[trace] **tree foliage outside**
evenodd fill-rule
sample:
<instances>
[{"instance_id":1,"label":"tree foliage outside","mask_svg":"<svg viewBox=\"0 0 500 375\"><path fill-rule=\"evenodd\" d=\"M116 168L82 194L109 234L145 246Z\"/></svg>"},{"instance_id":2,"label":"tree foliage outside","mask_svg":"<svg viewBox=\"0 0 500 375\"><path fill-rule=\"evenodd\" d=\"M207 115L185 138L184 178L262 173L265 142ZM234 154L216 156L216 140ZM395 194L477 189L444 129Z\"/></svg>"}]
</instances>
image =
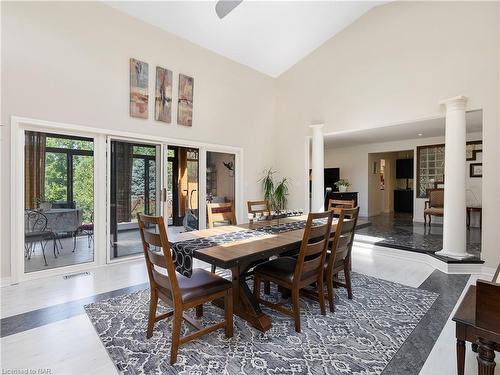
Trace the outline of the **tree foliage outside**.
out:
<instances>
[{"instance_id":1,"label":"tree foliage outside","mask_svg":"<svg viewBox=\"0 0 500 375\"><path fill-rule=\"evenodd\" d=\"M83 208L83 222L90 222L94 208L94 160L93 156L79 155L74 155L72 160L73 166L73 199L76 203L76 208ZM64 152L55 152L47 151L45 162L45 188L44 197L39 198L43 201L50 202L67 202L67 181L68 175L67 154ZM93 142L83 140L52 137L46 137L46 147L52 148L93 151Z\"/></svg>"}]
</instances>

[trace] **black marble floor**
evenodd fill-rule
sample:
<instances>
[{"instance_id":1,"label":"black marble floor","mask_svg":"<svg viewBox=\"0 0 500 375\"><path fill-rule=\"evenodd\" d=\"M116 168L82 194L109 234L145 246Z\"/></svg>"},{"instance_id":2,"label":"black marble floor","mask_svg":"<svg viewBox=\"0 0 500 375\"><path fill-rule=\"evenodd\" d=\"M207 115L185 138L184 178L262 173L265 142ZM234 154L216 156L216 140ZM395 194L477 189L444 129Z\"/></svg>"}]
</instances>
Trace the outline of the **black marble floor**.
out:
<instances>
[{"instance_id":1,"label":"black marble floor","mask_svg":"<svg viewBox=\"0 0 500 375\"><path fill-rule=\"evenodd\" d=\"M467 230L467 251L475 256L462 260L458 260L434 254L438 251L442 250L443 234L443 227L439 224L432 224L432 227L426 226L422 223L413 222L411 215L401 214L383 214L369 218L371 225L367 227L357 230L357 234L371 237L368 242L381 246L417 252L427 253L435 257L448 263L474 263L483 262L480 260L481 242L481 229L472 227ZM364 241L362 237L356 240Z\"/></svg>"}]
</instances>

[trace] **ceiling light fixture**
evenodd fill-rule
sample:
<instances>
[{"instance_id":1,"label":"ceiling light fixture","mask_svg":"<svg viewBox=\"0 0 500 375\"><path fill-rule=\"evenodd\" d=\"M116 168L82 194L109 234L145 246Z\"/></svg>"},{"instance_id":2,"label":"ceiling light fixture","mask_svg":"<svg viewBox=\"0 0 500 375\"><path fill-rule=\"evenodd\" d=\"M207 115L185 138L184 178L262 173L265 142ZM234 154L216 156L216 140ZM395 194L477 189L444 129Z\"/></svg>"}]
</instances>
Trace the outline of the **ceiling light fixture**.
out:
<instances>
[{"instance_id":1,"label":"ceiling light fixture","mask_svg":"<svg viewBox=\"0 0 500 375\"><path fill-rule=\"evenodd\" d=\"M421 133L419 133L418 136L420 137L424 134Z\"/></svg>"}]
</instances>

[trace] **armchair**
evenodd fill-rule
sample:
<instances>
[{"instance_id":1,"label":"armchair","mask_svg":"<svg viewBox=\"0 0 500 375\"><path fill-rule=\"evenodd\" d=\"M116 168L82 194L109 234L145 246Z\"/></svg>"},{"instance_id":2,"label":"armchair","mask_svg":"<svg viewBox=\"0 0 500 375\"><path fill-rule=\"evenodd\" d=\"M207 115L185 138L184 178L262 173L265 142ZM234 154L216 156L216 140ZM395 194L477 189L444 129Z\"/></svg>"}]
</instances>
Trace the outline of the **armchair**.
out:
<instances>
[{"instance_id":1,"label":"armchair","mask_svg":"<svg viewBox=\"0 0 500 375\"><path fill-rule=\"evenodd\" d=\"M428 199L425 203L424 212L424 227L427 223L427 216L429 219L429 226L431 226L431 216L435 216L442 217L444 216L444 189L432 189L428 191Z\"/></svg>"}]
</instances>

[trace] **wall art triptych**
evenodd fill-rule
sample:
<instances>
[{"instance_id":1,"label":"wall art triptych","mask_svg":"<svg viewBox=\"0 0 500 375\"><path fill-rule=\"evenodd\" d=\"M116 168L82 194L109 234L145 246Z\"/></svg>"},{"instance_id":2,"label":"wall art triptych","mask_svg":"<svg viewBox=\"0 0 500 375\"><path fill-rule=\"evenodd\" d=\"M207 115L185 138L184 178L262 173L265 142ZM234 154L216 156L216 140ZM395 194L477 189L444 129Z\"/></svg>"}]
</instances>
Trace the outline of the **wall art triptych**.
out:
<instances>
[{"instance_id":1,"label":"wall art triptych","mask_svg":"<svg viewBox=\"0 0 500 375\"><path fill-rule=\"evenodd\" d=\"M130 58L130 116L138 118L148 119L149 91L149 68L148 63L136 59ZM172 119L172 110L173 102L172 98L173 86L173 74L170 70L157 66L155 80L155 108L154 119L166 123L171 123ZM192 126L193 116L193 106L194 78L183 74L179 74L178 93L177 124L185 126Z\"/></svg>"}]
</instances>

